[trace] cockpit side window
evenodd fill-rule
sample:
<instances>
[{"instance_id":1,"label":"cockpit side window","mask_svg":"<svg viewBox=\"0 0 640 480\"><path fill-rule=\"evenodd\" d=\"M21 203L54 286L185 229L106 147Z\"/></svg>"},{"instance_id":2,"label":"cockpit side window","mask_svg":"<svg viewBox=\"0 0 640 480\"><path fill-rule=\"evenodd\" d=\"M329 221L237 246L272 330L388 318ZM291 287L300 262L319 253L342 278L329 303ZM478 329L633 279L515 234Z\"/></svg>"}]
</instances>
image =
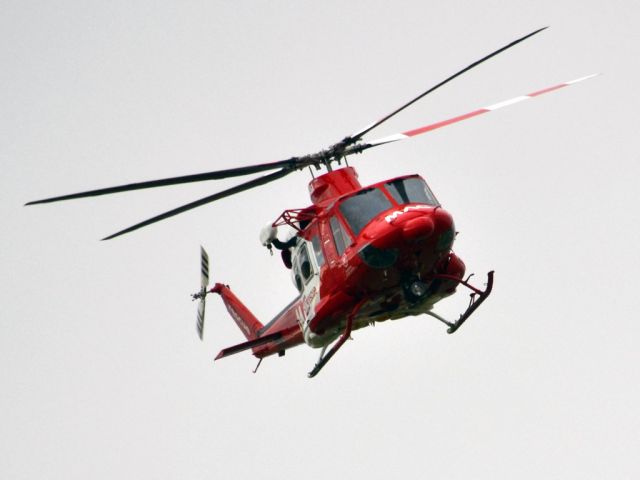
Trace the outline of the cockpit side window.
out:
<instances>
[{"instance_id":1,"label":"cockpit side window","mask_svg":"<svg viewBox=\"0 0 640 480\"><path fill-rule=\"evenodd\" d=\"M392 207L392 204L382 191L376 188L363 190L343 200L339 207L340 211L355 235L358 235L363 228L376 216L380 213Z\"/></svg>"},{"instance_id":2,"label":"cockpit side window","mask_svg":"<svg viewBox=\"0 0 640 480\"><path fill-rule=\"evenodd\" d=\"M420 177L412 177L408 178L400 179L384 184L386 188L397 203L401 204L414 203L418 203L436 206L438 202L426 183Z\"/></svg>"},{"instance_id":3,"label":"cockpit side window","mask_svg":"<svg viewBox=\"0 0 640 480\"><path fill-rule=\"evenodd\" d=\"M317 261L318 267L322 267L324 265L325 261L319 236L318 235L314 235L311 240L315 256Z\"/></svg>"},{"instance_id":4,"label":"cockpit side window","mask_svg":"<svg viewBox=\"0 0 640 480\"><path fill-rule=\"evenodd\" d=\"M347 246L351 244L351 240L349 236L340 223L337 217L333 216L330 220L330 224L334 239L336 249L339 257L343 254L347 247Z\"/></svg>"}]
</instances>

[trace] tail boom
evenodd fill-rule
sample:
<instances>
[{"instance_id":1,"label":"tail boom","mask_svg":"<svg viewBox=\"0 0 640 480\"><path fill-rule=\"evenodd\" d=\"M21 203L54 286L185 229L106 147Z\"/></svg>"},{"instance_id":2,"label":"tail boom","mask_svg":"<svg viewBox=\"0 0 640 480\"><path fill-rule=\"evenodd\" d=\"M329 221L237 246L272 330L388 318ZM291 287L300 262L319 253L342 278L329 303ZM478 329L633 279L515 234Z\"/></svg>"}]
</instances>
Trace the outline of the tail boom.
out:
<instances>
[{"instance_id":1,"label":"tail boom","mask_svg":"<svg viewBox=\"0 0 640 480\"><path fill-rule=\"evenodd\" d=\"M235 295L228 286L218 283L209 291L220 295L228 311L235 322L248 340L249 341L257 339L261 330L264 326L239 299Z\"/></svg>"}]
</instances>

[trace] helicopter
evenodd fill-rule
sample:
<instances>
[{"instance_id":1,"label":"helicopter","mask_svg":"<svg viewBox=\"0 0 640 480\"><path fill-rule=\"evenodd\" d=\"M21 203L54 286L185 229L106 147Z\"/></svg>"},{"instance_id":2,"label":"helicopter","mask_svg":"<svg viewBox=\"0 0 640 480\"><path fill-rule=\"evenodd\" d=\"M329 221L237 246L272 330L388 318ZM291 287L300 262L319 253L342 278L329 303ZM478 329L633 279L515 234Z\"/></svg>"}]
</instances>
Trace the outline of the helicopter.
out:
<instances>
[{"instance_id":1,"label":"helicopter","mask_svg":"<svg viewBox=\"0 0 640 480\"><path fill-rule=\"evenodd\" d=\"M308 376L315 377L350 337L352 332L379 322L426 314L445 324L449 334L456 332L488 297L493 289L494 272L489 270L484 290L471 284L464 262L452 250L457 233L452 215L444 209L424 179L416 174L400 176L364 186L360 184L355 168L349 165L347 157L378 146L410 138L578 83L597 75L590 75L539 90L441 121L371 141L363 141L364 136L417 101L473 68L548 28L544 27L519 38L483 57L438 83L384 117L325 149L315 153L273 162L103 188L27 202L31 205L158 187L272 172L155 216L103 238L108 240L198 207L275 181L295 172L309 168L312 178L308 184L311 206L286 210L260 232L260 243L271 252L278 250L297 290L297 296L270 321L262 324L225 283L209 283L209 256L201 246L201 288L191 296L198 304L196 327L199 337L203 339L206 299L209 294L219 295L232 318L246 338L245 342L220 350L215 360L249 350L259 359L254 373L264 358L276 354L283 356L288 349L304 344L320 350L320 355ZM457 292L459 286L471 291L468 307L455 321L448 320L433 311L435 304ZM289 235L281 241L277 228L288 227ZM315 177L313 169L327 171Z\"/></svg>"}]
</instances>

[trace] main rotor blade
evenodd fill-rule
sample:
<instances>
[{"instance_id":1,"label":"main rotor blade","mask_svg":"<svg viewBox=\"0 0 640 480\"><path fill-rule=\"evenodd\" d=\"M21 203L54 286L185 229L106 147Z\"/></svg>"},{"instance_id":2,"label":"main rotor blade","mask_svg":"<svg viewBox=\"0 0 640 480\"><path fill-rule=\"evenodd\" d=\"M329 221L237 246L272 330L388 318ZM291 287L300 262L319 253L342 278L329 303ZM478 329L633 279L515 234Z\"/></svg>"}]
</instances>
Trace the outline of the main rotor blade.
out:
<instances>
[{"instance_id":1,"label":"main rotor blade","mask_svg":"<svg viewBox=\"0 0 640 480\"><path fill-rule=\"evenodd\" d=\"M430 88L410 101L386 116L356 133L350 137L348 137L352 142L360 139L366 134L386 121L422 98L432 92L459 76L480 64L506 50L548 28L549 27L543 27L520 38L476 61L434 86Z\"/></svg>"},{"instance_id":2,"label":"main rotor blade","mask_svg":"<svg viewBox=\"0 0 640 480\"><path fill-rule=\"evenodd\" d=\"M293 167L298 159L294 157L286 160L228 169L190 175L147 181L128 184L59 196L29 202L24 205L30 205L55 202L65 200L89 197L143 189L197 182L211 180L215 180L251 174L281 168Z\"/></svg>"},{"instance_id":3,"label":"main rotor blade","mask_svg":"<svg viewBox=\"0 0 640 480\"><path fill-rule=\"evenodd\" d=\"M407 131L389 136L359 145L354 145L346 154L359 153L364 150L377 146L409 138L441 128L480 115L530 99L535 98L542 95L592 78L600 74L593 74L587 76L559 84L521 96L516 97L454 117Z\"/></svg>"},{"instance_id":4,"label":"main rotor blade","mask_svg":"<svg viewBox=\"0 0 640 480\"><path fill-rule=\"evenodd\" d=\"M151 218L108 236L101 240L108 240L160 221L206 204L267 183L274 181L287 175L295 170L291 168L284 168L278 171L233 187L171 210Z\"/></svg>"}]
</instances>

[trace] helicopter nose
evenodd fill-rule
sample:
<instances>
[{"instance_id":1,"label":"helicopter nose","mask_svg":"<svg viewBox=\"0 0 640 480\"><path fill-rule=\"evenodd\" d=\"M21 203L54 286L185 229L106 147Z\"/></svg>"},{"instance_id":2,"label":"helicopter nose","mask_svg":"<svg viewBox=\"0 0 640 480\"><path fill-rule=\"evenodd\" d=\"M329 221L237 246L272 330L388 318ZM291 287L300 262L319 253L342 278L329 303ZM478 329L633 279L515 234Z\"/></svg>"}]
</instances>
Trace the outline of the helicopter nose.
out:
<instances>
[{"instance_id":1,"label":"helicopter nose","mask_svg":"<svg viewBox=\"0 0 640 480\"><path fill-rule=\"evenodd\" d=\"M429 237L433 234L435 228L433 220L430 216L423 215L409 220L403 223L402 228L402 233L403 239L407 242L411 242L425 239Z\"/></svg>"}]
</instances>

